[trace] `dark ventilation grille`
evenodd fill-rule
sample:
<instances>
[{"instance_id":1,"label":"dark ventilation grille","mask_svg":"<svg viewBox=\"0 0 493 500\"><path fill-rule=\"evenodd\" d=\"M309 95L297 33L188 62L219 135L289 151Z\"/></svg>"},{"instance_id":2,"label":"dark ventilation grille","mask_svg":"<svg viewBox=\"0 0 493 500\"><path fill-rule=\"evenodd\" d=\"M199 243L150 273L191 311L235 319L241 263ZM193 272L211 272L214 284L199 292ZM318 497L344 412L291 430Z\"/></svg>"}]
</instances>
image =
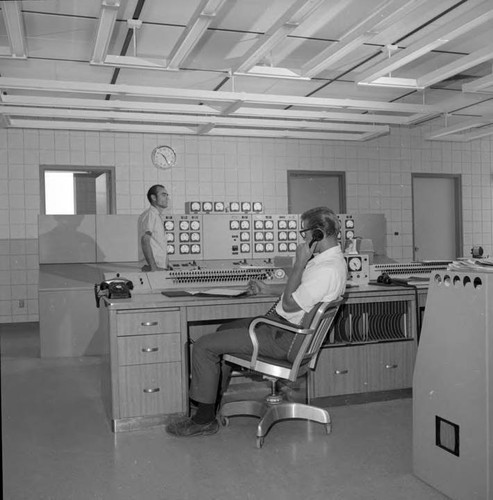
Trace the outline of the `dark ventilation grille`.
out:
<instances>
[{"instance_id":1,"label":"dark ventilation grille","mask_svg":"<svg viewBox=\"0 0 493 500\"><path fill-rule=\"evenodd\" d=\"M435 418L436 445L446 451L456 456L460 456L460 429L458 425L451 422L436 415Z\"/></svg>"}]
</instances>

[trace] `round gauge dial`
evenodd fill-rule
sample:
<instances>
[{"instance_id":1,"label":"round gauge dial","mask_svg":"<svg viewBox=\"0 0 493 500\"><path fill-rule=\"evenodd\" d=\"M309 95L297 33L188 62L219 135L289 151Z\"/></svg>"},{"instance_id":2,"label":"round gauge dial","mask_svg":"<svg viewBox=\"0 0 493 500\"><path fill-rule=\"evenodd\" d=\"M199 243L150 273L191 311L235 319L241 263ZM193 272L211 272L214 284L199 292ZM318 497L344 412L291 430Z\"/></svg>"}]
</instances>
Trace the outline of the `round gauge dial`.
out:
<instances>
[{"instance_id":1,"label":"round gauge dial","mask_svg":"<svg viewBox=\"0 0 493 500\"><path fill-rule=\"evenodd\" d=\"M154 148L151 154L151 158L153 165L157 168L164 169L168 169L176 165L176 154L173 148L169 146L159 146Z\"/></svg>"},{"instance_id":2,"label":"round gauge dial","mask_svg":"<svg viewBox=\"0 0 493 500\"><path fill-rule=\"evenodd\" d=\"M266 253L267 252L273 252L274 250L274 245L271 243L267 243L265 246Z\"/></svg>"},{"instance_id":3,"label":"round gauge dial","mask_svg":"<svg viewBox=\"0 0 493 500\"><path fill-rule=\"evenodd\" d=\"M289 220L288 225L289 228L292 229L296 229L297 225L297 224L296 220Z\"/></svg>"},{"instance_id":4,"label":"round gauge dial","mask_svg":"<svg viewBox=\"0 0 493 500\"><path fill-rule=\"evenodd\" d=\"M229 208L231 212L239 212L240 208L240 206L238 202L232 202L229 204Z\"/></svg>"},{"instance_id":5,"label":"round gauge dial","mask_svg":"<svg viewBox=\"0 0 493 500\"><path fill-rule=\"evenodd\" d=\"M174 233L166 233L166 238L167 242L173 242L175 241L175 237Z\"/></svg>"},{"instance_id":6,"label":"round gauge dial","mask_svg":"<svg viewBox=\"0 0 493 500\"><path fill-rule=\"evenodd\" d=\"M196 244L193 244L191 248L191 252L194 254L196 254L200 253L200 245Z\"/></svg>"},{"instance_id":7,"label":"round gauge dial","mask_svg":"<svg viewBox=\"0 0 493 500\"><path fill-rule=\"evenodd\" d=\"M350 270L353 271L358 271L362 269L362 266L361 259L357 257L353 257L348 260L348 265Z\"/></svg>"},{"instance_id":8,"label":"round gauge dial","mask_svg":"<svg viewBox=\"0 0 493 500\"><path fill-rule=\"evenodd\" d=\"M247 243L243 243L240 248L240 251L243 253L249 253L250 251L250 245Z\"/></svg>"},{"instance_id":9,"label":"round gauge dial","mask_svg":"<svg viewBox=\"0 0 493 500\"><path fill-rule=\"evenodd\" d=\"M190 207L191 209L191 211L196 212L200 211L201 206L200 203L201 202L192 202Z\"/></svg>"},{"instance_id":10,"label":"round gauge dial","mask_svg":"<svg viewBox=\"0 0 493 500\"><path fill-rule=\"evenodd\" d=\"M345 235L346 239L353 239L354 237L354 231L350 230L346 231Z\"/></svg>"},{"instance_id":11,"label":"round gauge dial","mask_svg":"<svg viewBox=\"0 0 493 500\"><path fill-rule=\"evenodd\" d=\"M263 252L264 250L264 245L261 243L257 243L255 246L255 251L258 252Z\"/></svg>"},{"instance_id":12,"label":"round gauge dial","mask_svg":"<svg viewBox=\"0 0 493 500\"><path fill-rule=\"evenodd\" d=\"M293 231L290 231L288 234L288 239L291 240L296 240L297 238L297 233Z\"/></svg>"},{"instance_id":13,"label":"round gauge dial","mask_svg":"<svg viewBox=\"0 0 493 500\"><path fill-rule=\"evenodd\" d=\"M192 230L196 231L200 229L200 222L196 220L192 220L194 221L191 221L190 226Z\"/></svg>"},{"instance_id":14,"label":"round gauge dial","mask_svg":"<svg viewBox=\"0 0 493 500\"><path fill-rule=\"evenodd\" d=\"M186 231L187 229L188 231L190 226L189 221L183 220L185 221L180 221L179 226L180 230Z\"/></svg>"},{"instance_id":15,"label":"round gauge dial","mask_svg":"<svg viewBox=\"0 0 493 500\"><path fill-rule=\"evenodd\" d=\"M271 241L274 239L274 235L273 232L266 232L265 235L265 239L269 241Z\"/></svg>"},{"instance_id":16,"label":"round gauge dial","mask_svg":"<svg viewBox=\"0 0 493 500\"><path fill-rule=\"evenodd\" d=\"M266 220L264 224L265 229L272 229L274 228L274 224L272 220Z\"/></svg>"},{"instance_id":17,"label":"round gauge dial","mask_svg":"<svg viewBox=\"0 0 493 500\"><path fill-rule=\"evenodd\" d=\"M263 221L261 220L256 220L254 223L254 228L257 229L263 229L264 225Z\"/></svg>"},{"instance_id":18,"label":"round gauge dial","mask_svg":"<svg viewBox=\"0 0 493 500\"><path fill-rule=\"evenodd\" d=\"M171 255L175 253L175 249L174 245L167 245L167 251L168 255Z\"/></svg>"},{"instance_id":19,"label":"round gauge dial","mask_svg":"<svg viewBox=\"0 0 493 500\"><path fill-rule=\"evenodd\" d=\"M164 226L166 231L170 231L174 230L174 222L172 220L168 220L164 222Z\"/></svg>"},{"instance_id":20,"label":"round gauge dial","mask_svg":"<svg viewBox=\"0 0 493 500\"><path fill-rule=\"evenodd\" d=\"M239 221L235 220L231 220L233 221L230 221L230 228L231 230L235 230L239 229L240 226Z\"/></svg>"},{"instance_id":21,"label":"round gauge dial","mask_svg":"<svg viewBox=\"0 0 493 500\"><path fill-rule=\"evenodd\" d=\"M264 234L261 232L256 232L255 235L255 240L258 241L263 241L264 239Z\"/></svg>"},{"instance_id":22,"label":"round gauge dial","mask_svg":"<svg viewBox=\"0 0 493 500\"><path fill-rule=\"evenodd\" d=\"M253 205L253 211L257 212L261 212L262 210L262 203L260 202L254 202Z\"/></svg>"},{"instance_id":23,"label":"round gauge dial","mask_svg":"<svg viewBox=\"0 0 493 500\"><path fill-rule=\"evenodd\" d=\"M286 252L288 249L288 247L286 243L280 243L278 248L279 248L280 253L281 252Z\"/></svg>"},{"instance_id":24,"label":"round gauge dial","mask_svg":"<svg viewBox=\"0 0 493 500\"><path fill-rule=\"evenodd\" d=\"M196 232L192 232L194 233L191 233L191 241L200 241L200 234Z\"/></svg>"},{"instance_id":25,"label":"round gauge dial","mask_svg":"<svg viewBox=\"0 0 493 500\"><path fill-rule=\"evenodd\" d=\"M287 232L283 231L282 231L278 233L278 239L282 241L283 240L287 240Z\"/></svg>"},{"instance_id":26,"label":"round gauge dial","mask_svg":"<svg viewBox=\"0 0 493 500\"><path fill-rule=\"evenodd\" d=\"M354 228L354 220L352 219L346 219L345 224L346 228Z\"/></svg>"},{"instance_id":27,"label":"round gauge dial","mask_svg":"<svg viewBox=\"0 0 493 500\"><path fill-rule=\"evenodd\" d=\"M291 252L296 251L297 247L297 244L295 243L289 243L289 251Z\"/></svg>"},{"instance_id":28,"label":"round gauge dial","mask_svg":"<svg viewBox=\"0 0 493 500\"><path fill-rule=\"evenodd\" d=\"M190 237L188 233L180 233L180 234L179 238L181 242L188 242L190 239Z\"/></svg>"},{"instance_id":29,"label":"round gauge dial","mask_svg":"<svg viewBox=\"0 0 493 500\"><path fill-rule=\"evenodd\" d=\"M249 241L250 239L250 233L246 232L241 232L240 237L241 240L244 241Z\"/></svg>"},{"instance_id":30,"label":"round gauge dial","mask_svg":"<svg viewBox=\"0 0 493 500\"><path fill-rule=\"evenodd\" d=\"M214 211L220 212L224 211L224 203L222 202L215 202L214 205Z\"/></svg>"},{"instance_id":31,"label":"round gauge dial","mask_svg":"<svg viewBox=\"0 0 493 500\"><path fill-rule=\"evenodd\" d=\"M189 254L190 252L190 246L186 244L182 245L180 245L180 253L183 254Z\"/></svg>"},{"instance_id":32,"label":"round gauge dial","mask_svg":"<svg viewBox=\"0 0 493 500\"><path fill-rule=\"evenodd\" d=\"M211 202L204 202L203 205L203 211L209 212L207 211L212 211L213 206Z\"/></svg>"},{"instance_id":33,"label":"round gauge dial","mask_svg":"<svg viewBox=\"0 0 493 500\"><path fill-rule=\"evenodd\" d=\"M250 229L250 224L248 220L242 220L240 224L241 229Z\"/></svg>"},{"instance_id":34,"label":"round gauge dial","mask_svg":"<svg viewBox=\"0 0 493 500\"><path fill-rule=\"evenodd\" d=\"M282 279L285 278L286 274L284 270L285 269L277 268L274 272L274 277L278 279Z\"/></svg>"},{"instance_id":35,"label":"round gauge dial","mask_svg":"<svg viewBox=\"0 0 493 500\"><path fill-rule=\"evenodd\" d=\"M242 202L241 205L241 210L245 212L247 212L251 210L251 203L249 202Z\"/></svg>"},{"instance_id":36,"label":"round gauge dial","mask_svg":"<svg viewBox=\"0 0 493 500\"><path fill-rule=\"evenodd\" d=\"M281 229L287 229L287 222L284 220L279 220L278 223L278 228Z\"/></svg>"}]
</instances>

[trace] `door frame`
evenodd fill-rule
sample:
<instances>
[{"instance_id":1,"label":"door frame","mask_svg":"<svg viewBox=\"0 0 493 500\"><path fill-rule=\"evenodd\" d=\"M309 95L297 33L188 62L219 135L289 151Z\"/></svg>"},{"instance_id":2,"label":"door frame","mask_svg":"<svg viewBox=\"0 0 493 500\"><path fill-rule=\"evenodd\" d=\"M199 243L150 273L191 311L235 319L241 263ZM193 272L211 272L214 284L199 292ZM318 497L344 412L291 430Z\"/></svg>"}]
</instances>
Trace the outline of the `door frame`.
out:
<instances>
[{"instance_id":1,"label":"door frame","mask_svg":"<svg viewBox=\"0 0 493 500\"><path fill-rule=\"evenodd\" d=\"M416 261L416 249L415 239L416 241L414 216L415 210L414 183L414 178L433 178L452 179L454 182L455 214L455 249L458 256L463 255L463 236L462 207L462 178L461 174L449 174L427 173L411 173L412 206L413 223L412 225L413 245L413 261Z\"/></svg>"}]
</instances>

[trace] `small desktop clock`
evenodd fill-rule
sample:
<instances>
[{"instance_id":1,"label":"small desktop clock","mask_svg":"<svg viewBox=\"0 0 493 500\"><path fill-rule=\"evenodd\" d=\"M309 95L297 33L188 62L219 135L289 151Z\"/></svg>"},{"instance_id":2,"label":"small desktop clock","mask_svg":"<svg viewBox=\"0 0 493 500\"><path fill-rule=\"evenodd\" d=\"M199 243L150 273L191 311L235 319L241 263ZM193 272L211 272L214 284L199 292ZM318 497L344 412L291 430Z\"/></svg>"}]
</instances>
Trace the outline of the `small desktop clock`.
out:
<instances>
[{"instance_id":1,"label":"small desktop clock","mask_svg":"<svg viewBox=\"0 0 493 500\"><path fill-rule=\"evenodd\" d=\"M151 158L153 165L157 168L164 169L168 169L176 165L176 154L173 148L169 146L159 146L153 149L151 154Z\"/></svg>"}]
</instances>

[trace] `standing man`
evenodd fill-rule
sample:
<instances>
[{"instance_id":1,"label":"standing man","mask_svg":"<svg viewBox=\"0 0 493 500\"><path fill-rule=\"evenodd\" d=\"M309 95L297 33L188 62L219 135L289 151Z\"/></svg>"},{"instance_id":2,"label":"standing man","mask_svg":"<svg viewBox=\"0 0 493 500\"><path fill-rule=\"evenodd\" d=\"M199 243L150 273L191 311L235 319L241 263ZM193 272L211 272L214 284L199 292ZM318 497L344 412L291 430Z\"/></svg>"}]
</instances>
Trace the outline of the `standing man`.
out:
<instances>
[{"instance_id":1,"label":"standing man","mask_svg":"<svg viewBox=\"0 0 493 500\"><path fill-rule=\"evenodd\" d=\"M278 303L273 318L297 325L301 324L304 316L319 302L328 302L339 298L345 291L347 272L345 261L337 238L340 228L340 224L336 214L330 209L325 207L317 207L304 212L301 217L303 228L300 232L305 241L298 246L292 271ZM220 428L216 418L217 404L225 388L229 370L222 361L222 354L252 354L253 346L247 328L252 319L245 319L222 325L217 332L200 337L194 344L192 356L190 398L198 404L197 411L193 417L182 418L168 424L166 429L169 434L182 437L214 434ZM296 335L265 324L257 328L260 355L278 359L287 359L293 349L296 350ZM261 282L252 282L250 286L250 294L261 293L266 285Z\"/></svg>"},{"instance_id":2,"label":"standing man","mask_svg":"<svg viewBox=\"0 0 493 500\"><path fill-rule=\"evenodd\" d=\"M163 222L161 215L168 206L168 194L164 186L158 184L151 187L147 193L147 198L151 206L140 215L138 222L139 261L143 264L142 271L146 272L151 271L164 270L168 268L169 264L167 252L167 240Z\"/></svg>"}]
</instances>

